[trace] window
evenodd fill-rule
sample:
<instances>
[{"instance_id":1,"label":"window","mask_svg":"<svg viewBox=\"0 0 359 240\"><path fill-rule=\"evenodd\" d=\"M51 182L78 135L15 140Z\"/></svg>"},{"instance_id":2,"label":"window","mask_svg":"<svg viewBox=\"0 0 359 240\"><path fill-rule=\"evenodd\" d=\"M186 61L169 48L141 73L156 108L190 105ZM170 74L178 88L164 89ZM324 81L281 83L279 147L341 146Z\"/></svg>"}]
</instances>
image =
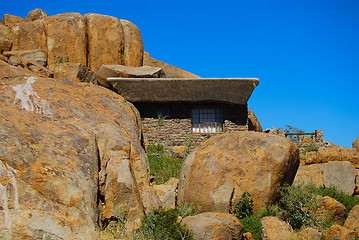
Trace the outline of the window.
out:
<instances>
[{"instance_id":1,"label":"window","mask_svg":"<svg viewBox=\"0 0 359 240\"><path fill-rule=\"evenodd\" d=\"M192 109L192 132L197 133L213 133L224 132L223 110L221 109L217 109L205 108L203 109Z\"/></svg>"},{"instance_id":2,"label":"window","mask_svg":"<svg viewBox=\"0 0 359 240\"><path fill-rule=\"evenodd\" d=\"M169 109L163 108L159 108L161 109L156 109L155 112L155 118L166 118L170 116L170 112Z\"/></svg>"}]
</instances>

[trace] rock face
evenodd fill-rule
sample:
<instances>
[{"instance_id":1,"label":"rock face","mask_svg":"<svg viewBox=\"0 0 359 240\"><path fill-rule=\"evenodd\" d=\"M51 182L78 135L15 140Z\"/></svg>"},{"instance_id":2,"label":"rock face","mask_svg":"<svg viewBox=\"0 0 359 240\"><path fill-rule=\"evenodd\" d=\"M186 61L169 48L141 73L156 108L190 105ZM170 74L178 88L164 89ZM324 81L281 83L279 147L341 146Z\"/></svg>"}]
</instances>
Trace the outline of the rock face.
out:
<instances>
[{"instance_id":1,"label":"rock face","mask_svg":"<svg viewBox=\"0 0 359 240\"><path fill-rule=\"evenodd\" d=\"M5 25L9 28L9 32L8 39L12 44L11 51L24 50L30 50L37 49L46 50L46 35L44 29L43 21L39 20L31 21L25 18L20 18L15 16L7 15L9 14L4 14Z\"/></svg>"},{"instance_id":2,"label":"rock face","mask_svg":"<svg viewBox=\"0 0 359 240\"><path fill-rule=\"evenodd\" d=\"M325 197L320 197L320 200L322 205L327 213L328 221L332 219L333 219L338 223L341 225L343 225L347 217L347 211L344 205L343 204L328 196L323 196Z\"/></svg>"},{"instance_id":3,"label":"rock face","mask_svg":"<svg viewBox=\"0 0 359 240\"><path fill-rule=\"evenodd\" d=\"M324 180L324 186L329 187L332 185L336 186L338 189L343 191L351 195L353 194L356 186L355 181L357 173L350 163L351 162L330 162L325 165L323 172Z\"/></svg>"},{"instance_id":4,"label":"rock face","mask_svg":"<svg viewBox=\"0 0 359 240\"><path fill-rule=\"evenodd\" d=\"M273 202L276 196L276 188L278 184L288 183L291 184L293 180L299 165L299 155L297 146L288 139L276 135L252 132L232 132L215 136L211 138L192 151L184 163L181 170L178 194L178 202L181 204L193 204L198 212L214 211L227 213L230 207L236 203L246 190L252 195L255 210L264 208L267 203Z\"/></svg>"},{"instance_id":5,"label":"rock face","mask_svg":"<svg viewBox=\"0 0 359 240\"><path fill-rule=\"evenodd\" d=\"M150 54L146 52L144 52L143 61L143 65L146 66L150 66L159 68L163 69L163 70L168 78L200 78L200 77L196 75L176 67L158 60L151 58Z\"/></svg>"},{"instance_id":6,"label":"rock face","mask_svg":"<svg viewBox=\"0 0 359 240\"><path fill-rule=\"evenodd\" d=\"M42 66L46 66L46 54L44 51L40 50L20 50L18 51L9 51L3 52L4 56L8 57L10 65L15 65L15 66L19 65L26 66L29 64L34 64Z\"/></svg>"},{"instance_id":7,"label":"rock face","mask_svg":"<svg viewBox=\"0 0 359 240\"><path fill-rule=\"evenodd\" d=\"M319 231L316 229L310 228L306 228L302 230L299 235L299 239L304 240L320 240L321 235Z\"/></svg>"},{"instance_id":8,"label":"rock face","mask_svg":"<svg viewBox=\"0 0 359 240\"><path fill-rule=\"evenodd\" d=\"M221 213L208 212L202 213L195 216L190 216L183 219L182 222L193 232L195 240L206 240L215 239L232 240L237 240L242 239L243 235L243 228L238 219L234 215Z\"/></svg>"},{"instance_id":9,"label":"rock face","mask_svg":"<svg viewBox=\"0 0 359 240\"><path fill-rule=\"evenodd\" d=\"M143 58L144 50L141 33L140 32L136 25L126 20L120 20L123 31L124 37L124 59L123 64L126 66L135 67L139 67L143 65Z\"/></svg>"},{"instance_id":10,"label":"rock face","mask_svg":"<svg viewBox=\"0 0 359 240\"><path fill-rule=\"evenodd\" d=\"M63 14L60 14L48 17L43 20L46 32L47 49L48 57L48 68L53 70L55 63L68 60L69 62L76 63L80 63L86 65L86 47L85 24L84 20L81 14L77 13L67 13Z\"/></svg>"},{"instance_id":11,"label":"rock face","mask_svg":"<svg viewBox=\"0 0 359 240\"><path fill-rule=\"evenodd\" d=\"M88 67L96 72L103 65L122 65L124 62L123 56L124 48L124 36L120 20L114 17L104 15L89 13L84 16L86 23L86 30L88 38L88 47L89 51L88 58Z\"/></svg>"},{"instance_id":12,"label":"rock face","mask_svg":"<svg viewBox=\"0 0 359 240\"><path fill-rule=\"evenodd\" d=\"M292 232L292 228L291 227L288 223L283 221L276 217L265 217L261 219L262 229L262 239L264 240L268 240L289 239L296 239L296 235Z\"/></svg>"},{"instance_id":13,"label":"rock face","mask_svg":"<svg viewBox=\"0 0 359 240\"><path fill-rule=\"evenodd\" d=\"M248 111L248 130L251 131L262 132L263 130L261 125L253 111L249 110Z\"/></svg>"},{"instance_id":14,"label":"rock face","mask_svg":"<svg viewBox=\"0 0 359 240\"><path fill-rule=\"evenodd\" d=\"M120 96L106 89L86 83L77 84L69 81L41 78L37 75L6 64L0 61L0 176L0 221L1 227L0 234L7 239L44 239L49 237L63 239L98 239L99 222L106 226L108 220L116 218L118 212L123 208L127 209L128 228L135 227L144 212L138 188L149 184L149 170L146 155L141 145L141 127L137 110Z\"/></svg>"}]
</instances>

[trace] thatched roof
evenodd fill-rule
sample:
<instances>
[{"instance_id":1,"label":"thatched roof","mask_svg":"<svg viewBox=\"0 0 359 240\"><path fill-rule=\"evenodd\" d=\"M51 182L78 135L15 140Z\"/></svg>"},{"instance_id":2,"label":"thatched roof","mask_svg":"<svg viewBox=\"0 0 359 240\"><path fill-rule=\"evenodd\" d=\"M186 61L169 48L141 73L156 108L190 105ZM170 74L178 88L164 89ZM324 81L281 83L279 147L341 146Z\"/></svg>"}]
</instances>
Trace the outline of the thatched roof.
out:
<instances>
[{"instance_id":1,"label":"thatched roof","mask_svg":"<svg viewBox=\"0 0 359 240\"><path fill-rule=\"evenodd\" d=\"M114 89L127 100L131 102L204 102L208 101L215 102L225 102L237 104L246 104L254 89L259 83L258 78L107 78L107 81L112 84Z\"/></svg>"}]
</instances>

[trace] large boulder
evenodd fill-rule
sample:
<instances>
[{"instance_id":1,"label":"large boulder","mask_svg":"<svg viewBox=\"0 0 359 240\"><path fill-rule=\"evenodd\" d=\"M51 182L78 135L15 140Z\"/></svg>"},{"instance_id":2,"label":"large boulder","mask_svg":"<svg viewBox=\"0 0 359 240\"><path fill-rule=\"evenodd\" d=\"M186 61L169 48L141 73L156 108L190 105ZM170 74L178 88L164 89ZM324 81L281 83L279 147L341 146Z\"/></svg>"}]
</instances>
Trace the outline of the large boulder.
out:
<instances>
[{"instance_id":1,"label":"large boulder","mask_svg":"<svg viewBox=\"0 0 359 240\"><path fill-rule=\"evenodd\" d=\"M9 51L3 52L4 56L8 57L10 65L19 65L26 66L30 64L35 64L41 66L46 66L46 53L42 50L36 49L38 50L27 50Z\"/></svg>"},{"instance_id":2,"label":"large boulder","mask_svg":"<svg viewBox=\"0 0 359 240\"><path fill-rule=\"evenodd\" d=\"M200 78L200 77L194 74L176 67L161 61L155 59L151 57L149 53L145 52L144 51L143 64L145 66L150 66L160 68L164 71L167 78Z\"/></svg>"},{"instance_id":3,"label":"large boulder","mask_svg":"<svg viewBox=\"0 0 359 240\"><path fill-rule=\"evenodd\" d=\"M42 19L48 17L48 14L43 10L38 8L33 10L28 13L27 18L28 19L32 21Z\"/></svg>"},{"instance_id":4,"label":"large boulder","mask_svg":"<svg viewBox=\"0 0 359 240\"><path fill-rule=\"evenodd\" d=\"M133 67L139 67L143 65L143 58L144 50L141 33L140 32L136 25L126 20L120 20L123 31L124 37L124 48L123 65Z\"/></svg>"},{"instance_id":5,"label":"large boulder","mask_svg":"<svg viewBox=\"0 0 359 240\"><path fill-rule=\"evenodd\" d=\"M11 51L22 50L30 50L37 49L46 50L46 36L44 28L43 21L39 20L31 21L25 18L20 18L12 15L4 14L5 25L9 28L10 32L7 38L12 44Z\"/></svg>"},{"instance_id":6,"label":"large boulder","mask_svg":"<svg viewBox=\"0 0 359 240\"><path fill-rule=\"evenodd\" d=\"M323 196L325 197L319 197L318 199L321 204L326 216L328 221L334 219L338 224L343 225L348 215L347 212L346 208L343 204L332 198L328 196Z\"/></svg>"},{"instance_id":7,"label":"large boulder","mask_svg":"<svg viewBox=\"0 0 359 240\"><path fill-rule=\"evenodd\" d=\"M252 195L255 210L264 208L266 204L273 202L276 197L276 190L279 184L287 183L291 184L293 180L299 165L299 154L297 146L287 138L271 134L252 132L232 132L215 136L206 141L192 151L183 164L180 175L180 180L178 194L178 202L181 204L193 204L198 212L212 211L228 213L230 207L236 203L246 191Z\"/></svg>"},{"instance_id":8,"label":"large boulder","mask_svg":"<svg viewBox=\"0 0 359 240\"><path fill-rule=\"evenodd\" d=\"M48 68L53 69L56 63L59 63L68 61L74 63L81 63L86 65L86 46L85 23L84 19L82 15L78 13L65 13L47 17L48 18L43 19L46 33L47 46L48 60Z\"/></svg>"},{"instance_id":9,"label":"large boulder","mask_svg":"<svg viewBox=\"0 0 359 240\"><path fill-rule=\"evenodd\" d=\"M43 239L47 238L70 239L98 239L99 223L105 226L111 220L115 219L120 211L126 210L129 229L136 227L144 213L139 188L149 184L149 169L147 157L141 145L141 128L138 111L119 95L101 87L92 84L42 78L35 74L9 65L0 61L0 142L0 192L1 202L0 213L1 235L8 239Z\"/></svg>"},{"instance_id":10,"label":"large boulder","mask_svg":"<svg viewBox=\"0 0 359 240\"><path fill-rule=\"evenodd\" d=\"M251 131L262 132L263 130L261 125L259 121L253 111L249 110L248 111L248 130Z\"/></svg>"},{"instance_id":11,"label":"large boulder","mask_svg":"<svg viewBox=\"0 0 359 240\"><path fill-rule=\"evenodd\" d=\"M195 216L189 216L183 219L182 222L185 225L192 231L195 239L198 240L209 240L213 239L232 240L238 240L243 238L243 228L238 219L234 215L221 213L209 212L205 212L207 213L202 213Z\"/></svg>"},{"instance_id":12,"label":"large boulder","mask_svg":"<svg viewBox=\"0 0 359 240\"><path fill-rule=\"evenodd\" d=\"M122 29L120 20L118 18L99 14L89 13L84 16L86 23L86 31L88 38L88 66L91 70L96 72L103 65L120 65L124 63L123 55L124 43L124 35Z\"/></svg>"},{"instance_id":13,"label":"large boulder","mask_svg":"<svg viewBox=\"0 0 359 240\"><path fill-rule=\"evenodd\" d=\"M355 181L356 179L357 173L351 163L346 161L342 161L344 162L330 162L326 164L323 170L324 186L327 187L334 186L338 189L347 193L351 196L353 194L356 187Z\"/></svg>"}]
</instances>

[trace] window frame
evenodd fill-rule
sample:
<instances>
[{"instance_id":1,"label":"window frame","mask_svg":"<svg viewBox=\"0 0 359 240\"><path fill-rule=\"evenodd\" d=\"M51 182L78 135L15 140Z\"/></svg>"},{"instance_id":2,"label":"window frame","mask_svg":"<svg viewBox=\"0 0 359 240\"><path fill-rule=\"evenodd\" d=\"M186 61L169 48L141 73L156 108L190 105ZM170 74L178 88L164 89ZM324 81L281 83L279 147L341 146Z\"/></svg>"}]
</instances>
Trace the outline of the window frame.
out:
<instances>
[{"instance_id":1,"label":"window frame","mask_svg":"<svg viewBox=\"0 0 359 240\"><path fill-rule=\"evenodd\" d=\"M224 133L225 131L224 117L224 113L223 109L219 108L207 107L204 107L200 108L192 108L191 114L192 118L192 133L205 134L209 134Z\"/></svg>"}]
</instances>

